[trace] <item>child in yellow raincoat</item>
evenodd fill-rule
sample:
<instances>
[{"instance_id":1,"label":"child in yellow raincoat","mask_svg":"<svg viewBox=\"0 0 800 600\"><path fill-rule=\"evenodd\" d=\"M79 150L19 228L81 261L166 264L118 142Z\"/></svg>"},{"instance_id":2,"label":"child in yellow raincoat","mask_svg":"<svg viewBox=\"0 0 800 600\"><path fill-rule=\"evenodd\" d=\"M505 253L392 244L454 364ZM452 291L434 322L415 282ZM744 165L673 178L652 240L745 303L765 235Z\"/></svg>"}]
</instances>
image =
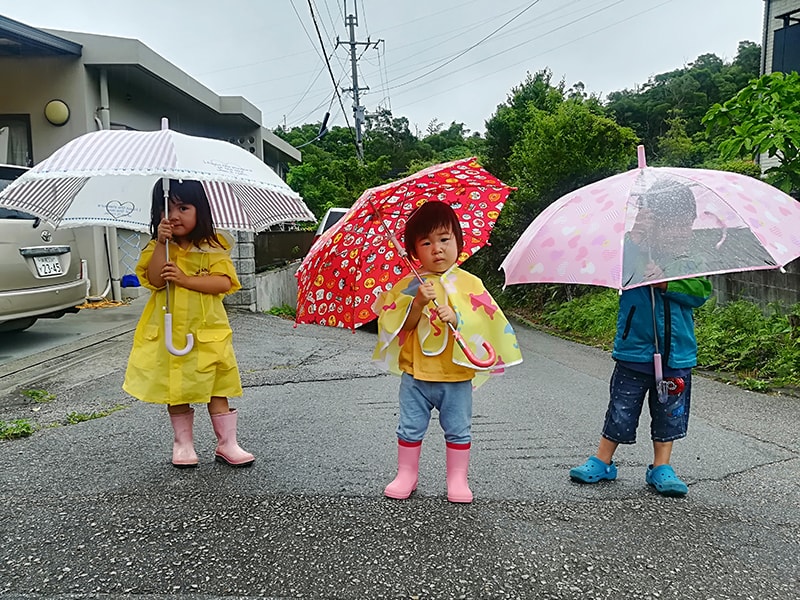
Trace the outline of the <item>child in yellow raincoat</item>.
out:
<instances>
[{"instance_id":1,"label":"child in yellow raincoat","mask_svg":"<svg viewBox=\"0 0 800 600\"><path fill-rule=\"evenodd\" d=\"M167 405L174 432L172 464L177 467L195 467L198 463L193 441L193 403L206 404L218 442L215 452L216 460L235 466L249 466L255 461L254 456L240 448L236 440L237 412L229 407L228 397L242 395L241 381L232 343L232 332L222 299L241 288L230 254L231 244L214 230L208 199L200 181L169 181L169 215L164 215L164 194L163 179L154 186L151 213L151 240L141 253L136 269L139 281L152 292L137 326L123 386L125 391L142 401ZM195 342L191 350L183 356L172 355L165 345L164 306L169 306L173 318L172 333L177 349L185 348L187 334L192 333Z\"/></svg>"},{"instance_id":2,"label":"child in yellow raincoat","mask_svg":"<svg viewBox=\"0 0 800 600\"><path fill-rule=\"evenodd\" d=\"M478 278L455 266L463 247L462 229L456 214L449 205L438 201L430 201L420 206L409 218L405 231L405 251L422 264L423 284L415 274L402 279L378 300L378 341L373 360L401 376L399 424L396 431L398 439L398 469L396 477L385 489L385 496L405 500L416 489L422 441L427 430L433 408L439 410L439 419L446 441L446 479L448 501L469 504L474 498L467 481L471 443L472 389L482 374L455 342L448 323L457 328L476 357L484 341L491 343L498 359L488 370L497 372L523 361L515 334L502 312Z\"/></svg>"}]
</instances>

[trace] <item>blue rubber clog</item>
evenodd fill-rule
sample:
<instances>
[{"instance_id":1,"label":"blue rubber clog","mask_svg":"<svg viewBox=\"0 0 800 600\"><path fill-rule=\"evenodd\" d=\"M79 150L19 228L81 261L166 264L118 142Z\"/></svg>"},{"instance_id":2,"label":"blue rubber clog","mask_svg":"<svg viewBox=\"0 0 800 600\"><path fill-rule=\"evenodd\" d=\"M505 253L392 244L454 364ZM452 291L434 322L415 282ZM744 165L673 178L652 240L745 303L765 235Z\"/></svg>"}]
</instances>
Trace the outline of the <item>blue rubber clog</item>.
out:
<instances>
[{"instance_id":1,"label":"blue rubber clog","mask_svg":"<svg viewBox=\"0 0 800 600\"><path fill-rule=\"evenodd\" d=\"M685 496L688 492L688 487L675 473L670 464L655 466L649 465L646 472L646 483L655 488L658 493L664 496L679 497Z\"/></svg>"},{"instance_id":2,"label":"blue rubber clog","mask_svg":"<svg viewBox=\"0 0 800 600\"><path fill-rule=\"evenodd\" d=\"M617 467L615 463L607 464L595 456L591 456L583 465L570 469L570 478L574 481L581 483L596 483L602 480L614 481L617 476Z\"/></svg>"}]
</instances>

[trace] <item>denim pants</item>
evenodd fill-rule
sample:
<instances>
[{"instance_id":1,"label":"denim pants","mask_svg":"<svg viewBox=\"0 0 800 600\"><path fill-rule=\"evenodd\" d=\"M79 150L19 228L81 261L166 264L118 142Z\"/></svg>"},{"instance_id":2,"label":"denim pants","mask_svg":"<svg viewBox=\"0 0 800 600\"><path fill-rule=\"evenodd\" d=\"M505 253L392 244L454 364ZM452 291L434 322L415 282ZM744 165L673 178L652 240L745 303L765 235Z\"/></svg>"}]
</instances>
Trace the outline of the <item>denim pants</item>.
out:
<instances>
[{"instance_id":1,"label":"denim pants","mask_svg":"<svg viewBox=\"0 0 800 600\"><path fill-rule=\"evenodd\" d=\"M439 421L447 442L455 444L471 443L472 391L472 381L454 382L434 382L417 380L407 373L402 373L401 378L399 398L400 412L397 437L407 442L415 442L422 441L428 428L433 408L439 410Z\"/></svg>"},{"instance_id":2,"label":"denim pants","mask_svg":"<svg viewBox=\"0 0 800 600\"><path fill-rule=\"evenodd\" d=\"M633 444L636 440L636 433L645 398L647 395L651 420L651 440L658 442L669 442L686 436L688 427L691 389L691 374L684 376L685 388L680 394L670 395L667 404L659 403L653 375L635 371L622 366L616 365L610 381L610 399L601 436L621 444Z\"/></svg>"}]
</instances>

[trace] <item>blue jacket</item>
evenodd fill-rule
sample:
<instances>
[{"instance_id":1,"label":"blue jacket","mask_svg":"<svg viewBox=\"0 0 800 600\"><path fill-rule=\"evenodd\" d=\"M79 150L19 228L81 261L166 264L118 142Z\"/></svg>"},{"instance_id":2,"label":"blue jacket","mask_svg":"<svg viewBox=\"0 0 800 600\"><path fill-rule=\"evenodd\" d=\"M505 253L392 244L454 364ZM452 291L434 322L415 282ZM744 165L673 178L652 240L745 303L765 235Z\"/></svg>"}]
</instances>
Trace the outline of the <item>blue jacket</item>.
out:
<instances>
[{"instance_id":1,"label":"blue jacket","mask_svg":"<svg viewBox=\"0 0 800 600\"><path fill-rule=\"evenodd\" d=\"M612 357L617 360L644 363L651 362L655 352L653 311L655 310L656 327L658 331L658 348L665 366L675 369L690 368L696 366L697 344L694 329L693 310L705 303L711 294L711 284L705 277L668 281L667 290L653 289L654 306L651 299L651 287L647 285L623 291L620 296L616 332Z\"/></svg>"}]
</instances>

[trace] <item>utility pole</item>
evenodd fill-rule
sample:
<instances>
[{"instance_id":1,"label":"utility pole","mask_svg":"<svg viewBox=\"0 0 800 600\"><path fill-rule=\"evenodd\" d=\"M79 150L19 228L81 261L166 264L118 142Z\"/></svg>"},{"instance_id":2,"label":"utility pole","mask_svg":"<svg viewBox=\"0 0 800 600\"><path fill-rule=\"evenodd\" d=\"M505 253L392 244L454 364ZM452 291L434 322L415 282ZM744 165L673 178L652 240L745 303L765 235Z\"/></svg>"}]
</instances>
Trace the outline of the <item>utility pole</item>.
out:
<instances>
[{"instance_id":1,"label":"utility pole","mask_svg":"<svg viewBox=\"0 0 800 600\"><path fill-rule=\"evenodd\" d=\"M369 87L359 87L358 81L357 62L356 50L358 46L377 46L382 40L372 43L369 39L365 42L358 42L355 38L355 27L358 26L357 7L355 0L353 2L355 14L350 14L345 17L345 24L349 31L349 42L341 42L337 35L337 40L336 47L347 44L350 49L351 68L352 76L352 87L342 90L346 92L352 92L353 96L353 110L356 133L356 142L357 152L359 160L363 161L362 127L365 122L365 107L360 104L359 91L367 91ZM347 12L347 0L344 0L344 12Z\"/></svg>"}]
</instances>

